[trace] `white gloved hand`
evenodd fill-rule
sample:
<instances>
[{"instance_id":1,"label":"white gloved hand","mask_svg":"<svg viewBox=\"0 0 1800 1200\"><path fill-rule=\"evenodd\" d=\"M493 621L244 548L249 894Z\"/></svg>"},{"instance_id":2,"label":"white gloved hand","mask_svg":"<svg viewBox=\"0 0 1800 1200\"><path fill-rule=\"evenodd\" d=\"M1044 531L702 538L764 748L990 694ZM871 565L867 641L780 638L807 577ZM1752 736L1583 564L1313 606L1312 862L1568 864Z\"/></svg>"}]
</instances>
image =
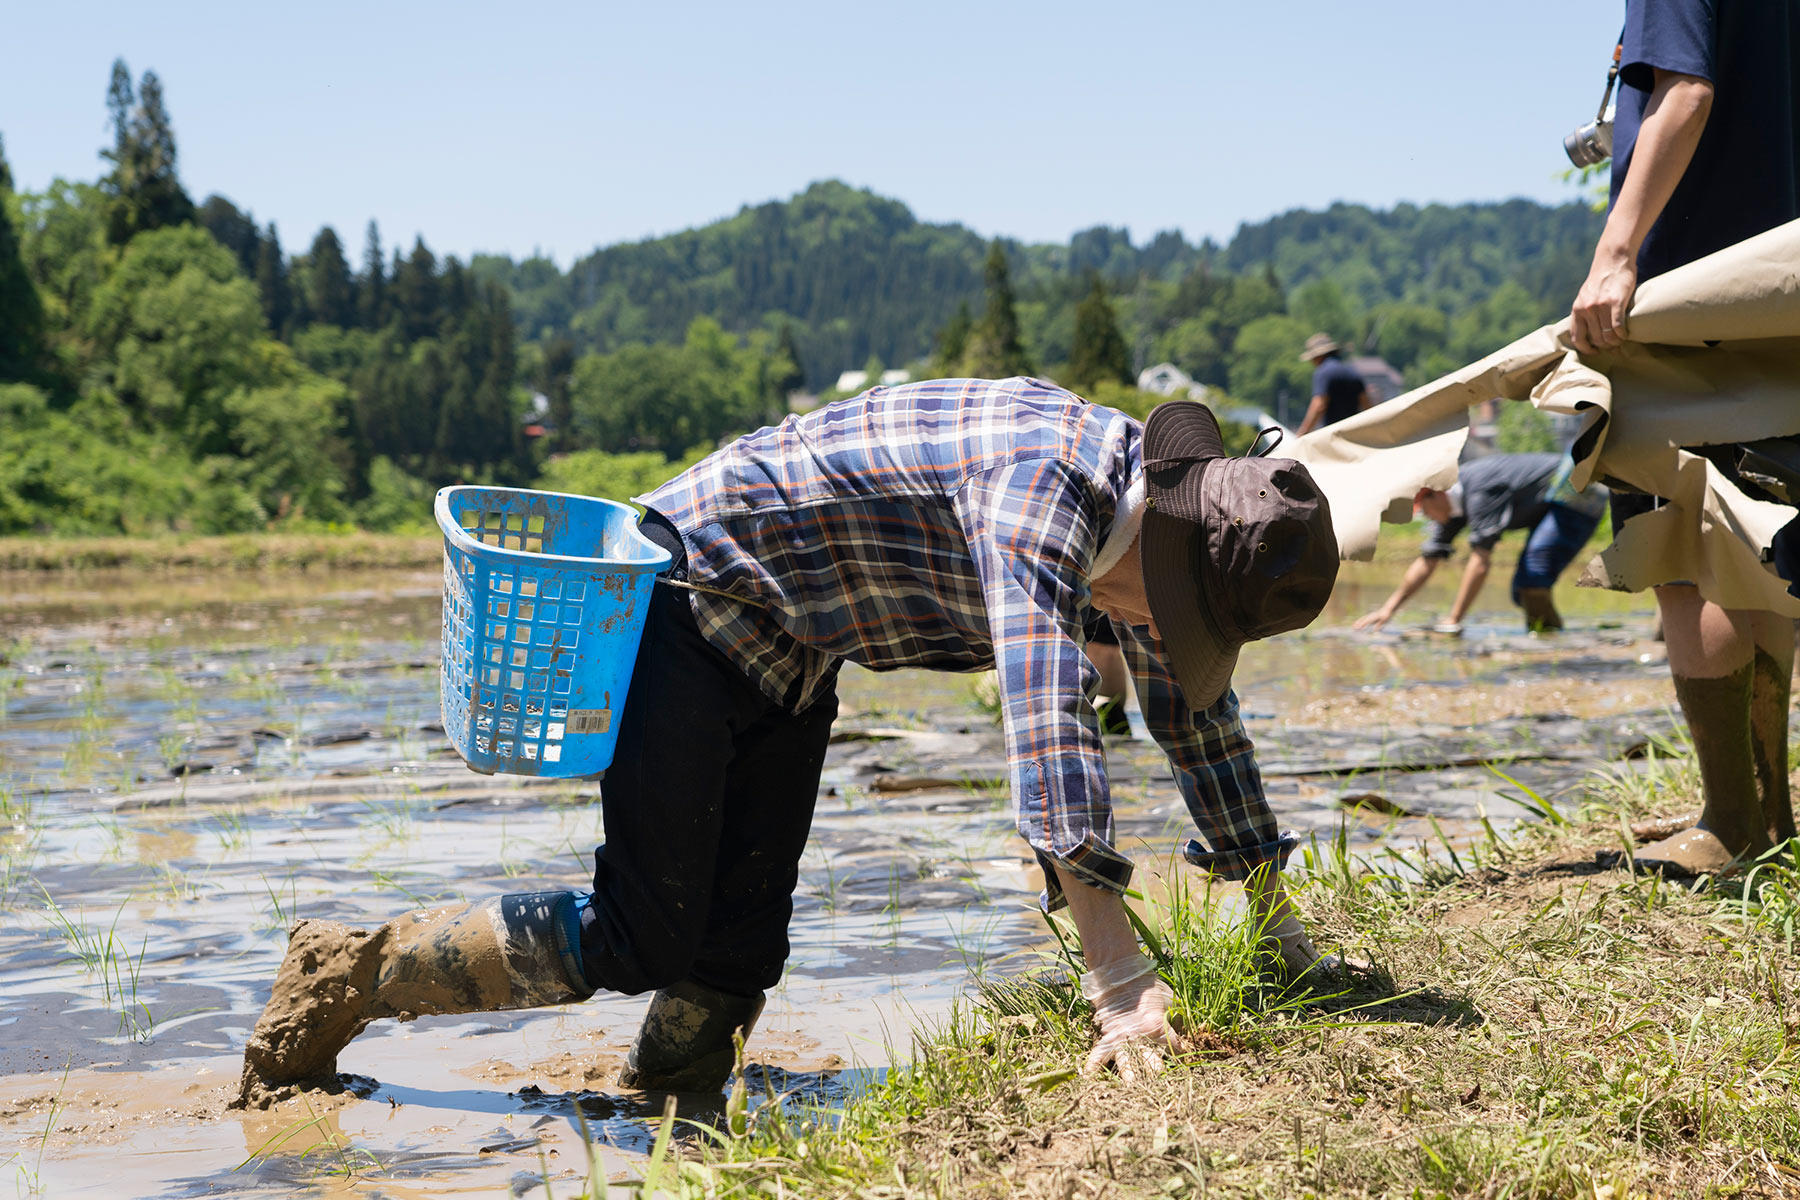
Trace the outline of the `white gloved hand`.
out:
<instances>
[{"instance_id":1,"label":"white gloved hand","mask_svg":"<svg viewBox=\"0 0 1800 1200\"><path fill-rule=\"evenodd\" d=\"M1094 1007L1094 1017L1100 1036L1084 1064L1084 1074L1094 1074L1111 1063L1125 1083L1135 1083L1140 1069L1151 1075L1163 1069L1163 1052L1177 1048L1176 1038L1166 1016L1174 994L1157 975L1154 961L1142 955L1098 967L1081 977L1082 993Z\"/></svg>"}]
</instances>

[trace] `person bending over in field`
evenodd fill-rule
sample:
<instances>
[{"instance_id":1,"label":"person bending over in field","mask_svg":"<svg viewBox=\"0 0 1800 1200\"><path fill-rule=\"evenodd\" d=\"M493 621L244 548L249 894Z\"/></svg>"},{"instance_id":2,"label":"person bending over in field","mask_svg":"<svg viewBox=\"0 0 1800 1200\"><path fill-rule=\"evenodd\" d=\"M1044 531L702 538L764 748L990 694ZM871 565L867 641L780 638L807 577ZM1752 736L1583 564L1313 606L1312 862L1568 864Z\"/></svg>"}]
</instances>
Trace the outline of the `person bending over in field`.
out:
<instances>
[{"instance_id":1,"label":"person bending over in field","mask_svg":"<svg viewBox=\"0 0 1800 1200\"><path fill-rule=\"evenodd\" d=\"M844 660L874 668L997 669L1015 818L1044 872L1046 908L1067 906L1080 933L1098 1038L1086 1066L1131 1073L1160 1064L1171 994L1138 944L1121 898L1134 868L1116 841L1083 630L1096 620L1110 622L1132 671L1142 713L1207 844L1187 843L1187 861L1247 886L1269 950L1293 977L1321 961L1286 897L1279 873L1296 840L1277 829L1230 682L1241 644L1310 623L1330 596L1339 560L1328 504L1303 465L1282 459L1226 457L1215 415L1200 402L1166 402L1141 423L1035 379L934 381L863 393L742 438L645 497L642 531L675 558L654 596L621 722L616 758L601 782L606 842L596 850L592 892L533 893L409 915L369 933L318 921L297 925L272 998L246 1049L244 1103L335 1072L335 1054L373 1018L531 1007L583 999L598 990L654 994L620 1082L670 1092L717 1090L732 1069L732 1033L750 1028L783 969L794 892L837 702L834 683Z\"/></svg>"},{"instance_id":2,"label":"person bending over in field","mask_svg":"<svg viewBox=\"0 0 1800 1200\"><path fill-rule=\"evenodd\" d=\"M1523 610L1527 630L1552 633L1564 627L1551 595L1556 580L1589 540L1607 506L1607 489L1595 483L1579 494L1568 485L1569 457L1547 453L1495 453L1462 463L1458 482L1446 491L1424 488L1415 495L1414 508L1429 520L1422 549L1386 602L1354 623L1356 629L1379 630L1434 574L1438 565L1452 554L1454 538L1466 528L1471 552L1450 614L1432 627L1436 632L1460 636L1464 618L1479 595L1489 573L1493 549L1506 531L1530 530L1512 581L1511 600Z\"/></svg>"}]
</instances>

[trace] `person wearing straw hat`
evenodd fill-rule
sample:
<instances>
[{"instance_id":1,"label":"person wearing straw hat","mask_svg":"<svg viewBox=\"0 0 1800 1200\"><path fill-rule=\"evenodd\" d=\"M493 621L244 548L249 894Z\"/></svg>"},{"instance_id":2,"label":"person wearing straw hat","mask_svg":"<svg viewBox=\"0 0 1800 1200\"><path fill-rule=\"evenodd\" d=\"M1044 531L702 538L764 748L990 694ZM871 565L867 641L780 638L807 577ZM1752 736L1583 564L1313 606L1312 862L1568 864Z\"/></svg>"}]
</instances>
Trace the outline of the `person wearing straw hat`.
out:
<instances>
[{"instance_id":1,"label":"person wearing straw hat","mask_svg":"<svg viewBox=\"0 0 1800 1200\"><path fill-rule=\"evenodd\" d=\"M1371 402L1364 380L1341 356L1342 347L1328 334L1319 331L1308 338L1300 357L1314 366L1310 403L1296 434L1303 436L1317 428L1336 423L1369 407Z\"/></svg>"},{"instance_id":2,"label":"person wearing straw hat","mask_svg":"<svg viewBox=\"0 0 1800 1200\"><path fill-rule=\"evenodd\" d=\"M1144 718L1205 841L1186 843L1187 861L1245 886L1273 962L1294 978L1322 964L1282 887L1280 871L1297 840L1277 828L1229 681L1243 643L1309 624L1330 597L1339 561L1328 504L1303 465L1284 459L1226 456L1216 417L1198 401L1165 402L1140 422L1035 379L937 381L870 390L741 438L644 497L643 533L675 558L655 592L620 720L617 753L602 782L606 843L596 850L592 893L512 897L451 912L435 931L404 920L362 937L371 966L343 966L297 930L275 990L341 997L326 1021L280 1020L273 999L246 1052L248 1101L283 1084L284 1061L334 1071L335 1053L373 1017L416 1015L421 995L439 1012L566 1002L601 990L655 994L621 1076L627 1086L670 1091L716 1091L733 1067L732 1035L751 1028L788 955L787 926L846 659L873 668L997 669L1015 821L1045 874L1044 906L1068 908L1080 934L1098 1035L1086 1067L1114 1066L1125 1078L1161 1064L1171 994L1135 937L1122 898L1134 868L1116 841L1083 629L1109 620L1130 664ZM462 986L459 977L481 962L505 963L492 987Z\"/></svg>"}]
</instances>

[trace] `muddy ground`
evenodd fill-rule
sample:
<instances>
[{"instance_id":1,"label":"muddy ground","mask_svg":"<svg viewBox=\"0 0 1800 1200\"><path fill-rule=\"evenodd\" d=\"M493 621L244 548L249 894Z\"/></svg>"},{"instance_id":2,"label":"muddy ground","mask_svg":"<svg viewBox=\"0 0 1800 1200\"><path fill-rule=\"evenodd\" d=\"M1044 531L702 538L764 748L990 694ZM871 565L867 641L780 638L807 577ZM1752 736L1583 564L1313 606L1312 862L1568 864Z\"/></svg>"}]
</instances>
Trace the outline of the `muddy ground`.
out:
<instances>
[{"instance_id":1,"label":"muddy ground","mask_svg":"<svg viewBox=\"0 0 1800 1200\"><path fill-rule=\"evenodd\" d=\"M352 1089L247 1115L224 1108L293 919L312 916L370 924L427 902L584 884L601 830L595 784L479 777L462 767L438 727L436 571L239 573L0 574L0 1166L23 1195L500 1194L586 1174L577 1109L621 1179L646 1148L653 1102L612 1086L642 1001L607 995L568 1009L376 1025L340 1058ZM1672 727L1672 694L1645 600L1563 590L1572 628L1553 639L1522 635L1498 585L1459 641L1421 632L1455 581L1439 580L1387 634L1355 634L1348 623L1387 593L1398 568L1349 566L1328 614L1311 630L1246 651L1236 681L1274 804L1287 826L1327 839L1342 829L1362 848L1466 838L1482 816L1503 824L1563 795L1598 764L1629 764ZM1043 949L1037 876L1007 817L1001 736L970 677L844 672L843 707L797 896L790 969L748 1047L759 1081L832 1105L904 1053L913 1022L941 1014L975 976L1032 966ZM1154 746L1140 737L1111 743L1121 841L1144 861L1167 859L1191 824Z\"/></svg>"}]
</instances>

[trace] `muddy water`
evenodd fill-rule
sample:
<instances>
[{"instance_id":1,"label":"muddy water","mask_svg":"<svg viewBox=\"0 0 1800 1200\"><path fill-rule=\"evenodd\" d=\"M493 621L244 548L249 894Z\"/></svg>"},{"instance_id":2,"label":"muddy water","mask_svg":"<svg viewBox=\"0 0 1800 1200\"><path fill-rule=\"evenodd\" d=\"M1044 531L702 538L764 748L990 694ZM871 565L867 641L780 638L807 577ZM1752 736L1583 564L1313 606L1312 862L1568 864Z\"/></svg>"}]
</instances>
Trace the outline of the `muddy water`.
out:
<instances>
[{"instance_id":1,"label":"muddy water","mask_svg":"<svg viewBox=\"0 0 1800 1200\"><path fill-rule=\"evenodd\" d=\"M564 1195L590 1170L578 1126L592 1130L602 1171L621 1178L646 1147L653 1103L612 1086L642 1002L610 995L567 1009L377 1024L341 1056L353 1089L246 1115L223 1108L293 920L304 916L371 925L414 906L583 883L602 832L593 784L480 777L460 766L436 723L436 572L306 575L0 577L0 1167L22 1194L187 1196L213 1192L423 1195L520 1191L545 1173ZM1553 640L1522 636L1499 594L1458 642L1421 635L1417 624L1447 606L1451 580L1436 581L1395 631L1369 637L1347 627L1391 587L1394 572L1351 566L1327 615L1312 631L1248 650L1237 684L1283 824L1325 838L1343 828L1361 850L1466 833L1482 812L1501 822L1524 815L1517 788L1565 803L1584 774L1670 727L1668 677L1642 601L1570 594L1571 632ZM790 967L748 1049L768 1087L830 1105L882 1069L915 1023L941 1015L975 975L1029 965L1041 951L1036 874L1006 815L1001 737L967 677L845 672L842 709L797 900ZM1165 861L1190 824L1155 747L1141 738L1111 744L1120 840L1147 866Z\"/></svg>"}]
</instances>

